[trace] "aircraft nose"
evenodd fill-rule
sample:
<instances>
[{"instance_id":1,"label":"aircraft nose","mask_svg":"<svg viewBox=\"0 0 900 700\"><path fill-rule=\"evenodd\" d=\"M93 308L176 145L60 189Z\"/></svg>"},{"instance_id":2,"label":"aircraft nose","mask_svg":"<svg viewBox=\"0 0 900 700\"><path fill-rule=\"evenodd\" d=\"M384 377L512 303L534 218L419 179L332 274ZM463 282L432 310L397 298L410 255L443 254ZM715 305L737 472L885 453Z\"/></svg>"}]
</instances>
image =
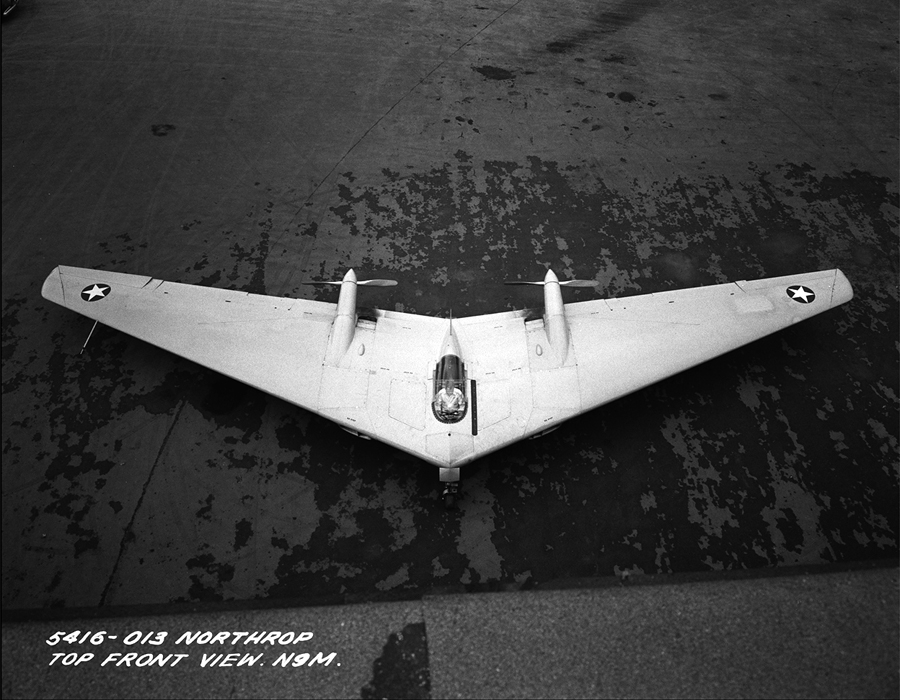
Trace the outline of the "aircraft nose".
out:
<instances>
[{"instance_id":1,"label":"aircraft nose","mask_svg":"<svg viewBox=\"0 0 900 700\"><path fill-rule=\"evenodd\" d=\"M548 269L544 279L544 283L552 283L554 282L558 283L558 278L552 269Z\"/></svg>"},{"instance_id":2,"label":"aircraft nose","mask_svg":"<svg viewBox=\"0 0 900 700\"><path fill-rule=\"evenodd\" d=\"M353 269L349 269L343 278L343 282L357 282L357 277Z\"/></svg>"},{"instance_id":3,"label":"aircraft nose","mask_svg":"<svg viewBox=\"0 0 900 700\"><path fill-rule=\"evenodd\" d=\"M444 466L457 465L467 457L471 457L474 451L474 440L472 435L458 432L441 431L426 435L426 449L429 454L442 462Z\"/></svg>"}]
</instances>

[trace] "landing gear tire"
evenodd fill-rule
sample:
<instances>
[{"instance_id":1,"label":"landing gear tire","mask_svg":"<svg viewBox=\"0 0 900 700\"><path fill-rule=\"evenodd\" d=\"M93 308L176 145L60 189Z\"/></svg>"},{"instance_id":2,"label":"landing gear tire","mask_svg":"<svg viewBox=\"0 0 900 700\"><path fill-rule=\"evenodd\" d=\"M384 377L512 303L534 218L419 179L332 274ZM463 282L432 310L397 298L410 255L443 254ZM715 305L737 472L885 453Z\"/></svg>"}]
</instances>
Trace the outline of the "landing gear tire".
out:
<instances>
[{"instance_id":1,"label":"landing gear tire","mask_svg":"<svg viewBox=\"0 0 900 700\"><path fill-rule=\"evenodd\" d=\"M458 482L451 482L444 485L443 494L444 505L446 509L455 509L458 495Z\"/></svg>"}]
</instances>

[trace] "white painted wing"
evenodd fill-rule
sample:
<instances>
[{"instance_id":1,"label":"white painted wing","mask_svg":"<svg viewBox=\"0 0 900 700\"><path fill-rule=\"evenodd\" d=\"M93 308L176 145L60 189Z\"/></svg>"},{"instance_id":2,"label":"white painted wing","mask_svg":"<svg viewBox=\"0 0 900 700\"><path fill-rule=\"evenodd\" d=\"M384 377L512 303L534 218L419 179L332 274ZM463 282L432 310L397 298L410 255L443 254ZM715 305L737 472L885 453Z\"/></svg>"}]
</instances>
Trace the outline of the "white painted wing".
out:
<instances>
[{"instance_id":1,"label":"white painted wing","mask_svg":"<svg viewBox=\"0 0 900 700\"><path fill-rule=\"evenodd\" d=\"M41 294L47 299L102 323L310 410L318 407L324 353L336 305L316 301L262 296L241 292L169 282L142 276L61 266L53 270L44 283Z\"/></svg>"},{"instance_id":2,"label":"white painted wing","mask_svg":"<svg viewBox=\"0 0 900 700\"><path fill-rule=\"evenodd\" d=\"M523 311L454 319L453 324L469 379L470 411L463 421L450 425L439 422L431 412L432 374L450 321L411 314L378 311L374 320L359 320L350 346L336 367L323 363L336 305L312 301L271 297L160 281L153 278L59 266L46 280L41 294L47 299L328 418L362 435L373 437L442 467L457 467L521 439L553 428L563 421L851 299L851 285L839 270L565 305L571 342L562 365L551 348L541 318L530 322Z\"/></svg>"},{"instance_id":3,"label":"white painted wing","mask_svg":"<svg viewBox=\"0 0 900 700\"><path fill-rule=\"evenodd\" d=\"M464 355L469 362L470 376L477 380L478 433L473 442L473 459L521 439L550 430L562 422L850 300L854 296L849 282L840 269L622 298L566 304L565 311L570 333L570 345L562 367L552 352L542 319L531 321L505 313L457 320Z\"/></svg>"},{"instance_id":4,"label":"white painted wing","mask_svg":"<svg viewBox=\"0 0 900 700\"><path fill-rule=\"evenodd\" d=\"M578 369L579 396L585 409L601 405L848 301L854 296L850 283L840 269L615 299L570 304L566 307Z\"/></svg>"},{"instance_id":5,"label":"white painted wing","mask_svg":"<svg viewBox=\"0 0 900 700\"><path fill-rule=\"evenodd\" d=\"M336 304L268 296L169 282L143 276L61 266L54 269L45 281L41 292L45 298L88 317L323 416L363 436L374 437L435 464L447 465L444 450L429 451L430 432L441 427L431 414L431 371L448 321L403 313L378 312L378 321L359 320L351 346L336 367L324 362L336 309ZM458 455L472 459L471 435L466 450Z\"/></svg>"}]
</instances>

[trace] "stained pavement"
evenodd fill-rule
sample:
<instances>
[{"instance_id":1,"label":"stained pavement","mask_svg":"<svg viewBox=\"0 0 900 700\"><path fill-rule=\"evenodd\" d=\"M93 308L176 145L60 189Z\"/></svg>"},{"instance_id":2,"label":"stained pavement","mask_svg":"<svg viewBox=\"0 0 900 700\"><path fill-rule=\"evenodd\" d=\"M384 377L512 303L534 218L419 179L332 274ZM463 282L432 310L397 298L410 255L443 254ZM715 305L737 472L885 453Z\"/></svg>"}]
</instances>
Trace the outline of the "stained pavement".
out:
<instances>
[{"instance_id":1,"label":"stained pavement","mask_svg":"<svg viewBox=\"0 0 900 700\"><path fill-rule=\"evenodd\" d=\"M6 624L3 629L3 697L360 697L364 698L685 697L897 697L898 579L896 567L855 569L812 573L797 570L778 576L663 581L545 591L427 596L419 601L283 609L215 611L106 618L101 617ZM67 643L61 632L77 630L90 641Z\"/></svg>"},{"instance_id":2,"label":"stained pavement","mask_svg":"<svg viewBox=\"0 0 900 700\"><path fill-rule=\"evenodd\" d=\"M468 6L401 3L110 3L97 7L53 2L25 3L3 27L3 608L11 610L254 600L329 603L414 599L431 591L520 591L568 579L770 568L898 558L897 13L851 3L546 3L521 1ZM361 292L361 303L431 315L483 313L540 304L530 290L500 286L503 279L537 279L544 271L601 281L603 294L616 296L840 266L857 292L851 304L572 421L552 435L490 455L465 472L459 512L439 509L437 474L393 449L353 439L326 421L100 327L83 356L78 354L91 323L41 300L39 285L56 264L95 267L275 295L309 296L303 279L338 279L346 268L399 280L398 288Z\"/></svg>"}]
</instances>

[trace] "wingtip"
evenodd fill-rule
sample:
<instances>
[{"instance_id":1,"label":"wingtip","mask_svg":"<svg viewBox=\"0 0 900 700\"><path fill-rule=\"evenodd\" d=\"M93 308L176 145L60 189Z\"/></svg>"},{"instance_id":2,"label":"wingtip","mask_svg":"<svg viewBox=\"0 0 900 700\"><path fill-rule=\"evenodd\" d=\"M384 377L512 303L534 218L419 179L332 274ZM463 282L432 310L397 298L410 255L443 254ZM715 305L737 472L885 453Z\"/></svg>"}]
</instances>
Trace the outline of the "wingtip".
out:
<instances>
[{"instance_id":1,"label":"wingtip","mask_svg":"<svg viewBox=\"0 0 900 700\"><path fill-rule=\"evenodd\" d=\"M61 276L61 267L58 266L52 270L43 283L41 291L42 297L48 300L61 305L65 305L64 297L64 293Z\"/></svg>"},{"instance_id":2,"label":"wingtip","mask_svg":"<svg viewBox=\"0 0 900 700\"><path fill-rule=\"evenodd\" d=\"M854 296L854 292L851 283L844 273L839 269L835 269L835 277L833 285L832 298L831 306L836 306L850 301Z\"/></svg>"}]
</instances>

